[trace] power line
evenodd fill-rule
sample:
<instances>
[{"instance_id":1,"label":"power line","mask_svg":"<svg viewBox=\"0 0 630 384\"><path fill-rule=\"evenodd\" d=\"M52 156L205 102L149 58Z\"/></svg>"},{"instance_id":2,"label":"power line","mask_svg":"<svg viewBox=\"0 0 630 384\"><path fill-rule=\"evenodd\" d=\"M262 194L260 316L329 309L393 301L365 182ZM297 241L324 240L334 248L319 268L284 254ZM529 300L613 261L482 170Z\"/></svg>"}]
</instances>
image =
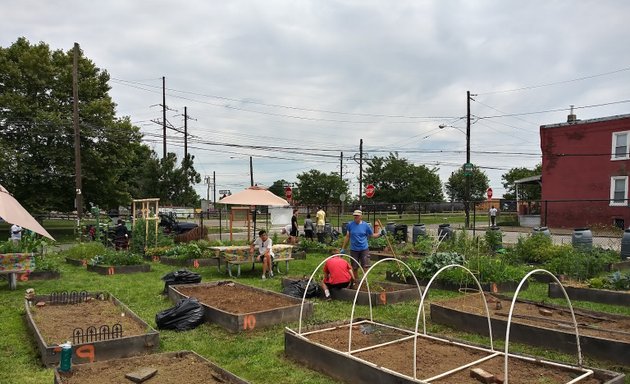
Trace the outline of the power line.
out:
<instances>
[{"instance_id":1,"label":"power line","mask_svg":"<svg viewBox=\"0 0 630 384\"><path fill-rule=\"evenodd\" d=\"M581 77L573 79L560 81L536 85L526 86L518 88L504 90L490 91L478 93L478 95L484 95L514 92L533 89L564 84L586 80L618 73L628 71L630 70L630 66L608 72L593 75Z\"/></svg>"},{"instance_id":2,"label":"power line","mask_svg":"<svg viewBox=\"0 0 630 384\"><path fill-rule=\"evenodd\" d=\"M477 119L487 119L507 117L519 116L539 114L547 113L560 112L570 110L570 108L558 108L556 109L545 110L532 112L514 113L501 115L485 116L481 116ZM629 103L630 99L625 99L627 100L622 100L604 103L595 104L580 106L576 106L572 109L582 109L593 108L618 104Z\"/></svg>"}]
</instances>

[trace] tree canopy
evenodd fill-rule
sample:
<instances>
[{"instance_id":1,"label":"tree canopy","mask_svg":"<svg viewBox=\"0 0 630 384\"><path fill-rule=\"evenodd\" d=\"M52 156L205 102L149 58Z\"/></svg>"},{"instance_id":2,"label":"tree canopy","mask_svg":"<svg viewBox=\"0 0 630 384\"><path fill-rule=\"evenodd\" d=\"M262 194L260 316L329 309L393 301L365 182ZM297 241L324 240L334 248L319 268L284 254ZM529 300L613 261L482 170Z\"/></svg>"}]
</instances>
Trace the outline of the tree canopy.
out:
<instances>
[{"instance_id":1,"label":"tree canopy","mask_svg":"<svg viewBox=\"0 0 630 384\"><path fill-rule=\"evenodd\" d=\"M289 182L283 179L280 179L280 180L273 181L275 182L268 188L269 191L282 198L285 198L285 186L290 184Z\"/></svg>"},{"instance_id":2,"label":"tree canopy","mask_svg":"<svg viewBox=\"0 0 630 384\"><path fill-rule=\"evenodd\" d=\"M504 198L513 200L516 199L516 191L514 181L528 177L539 175L542 173L542 164L538 164L532 169L530 169L523 167L512 168L506 173L502 175L502 184L506 191L503 196ZM541 188L540 184L528 184L519 186L519 200L540 200L541 196Z\"/></svg>"},{"instance_id":3,"label":"tree canopy","mask_svg":"<svg viewBox=\"0 0 630 384\"><path fill-rule=\"evenodd\" d=\"M0 181L28 210L41 211L55 210L69 211L74 209L75 177L72 79L73 51L51 50L46 43L31 44L24 38L20 38L9 47L0 49L0 163L6 171L0 175ZM192 197L189 184L197 179L190 158L184 178L188 181L188 188L179 186L169 193L163 194L164 190L151 191L147 179L138 176L146 173L151 159L155 160L155 154L141 142L142 136L138 128L132 125L129 118L116 118L115 105L108 93L110 89L108 72L99 68L89 59L81 55L78 61L79 114L81 137L82 191L84 203L108 207L128 204L141 191L170 202L189 201ZM169 158L160 173L164 173L174 160Z\"/></svg>"},{"instance_id":4,"label":"tree canopy","mask_svg":"<svg viewBox=\"0 0 630 384\"><path fill-rule=\"evenodd\" d=\"M398 153L391 153L386 157L375 157L367 161L367 167L365 171L364 184L374 184L376 192L372 200L379 202L403 203L422 202L434 202L443 200L441 182L436 168L429 168L423 165L416 165L403 158L399 158Z\"/></svg>"},{"instance_id":5,"label":"tree canopy","mask_svg":"<svg viewBox=\"0 0 630 384\"><path fill-rule=\"evenodd\" d=\"M293 191L294 195L293 199L303 205L326 206L330 204L340 204L339 196L342 194L349 195L348 184L346 181L341 179L337 173L326 174L312 168L310 171L297 175L298 182L297 185L297 191Z\"/></svg>"},{"instance_id":6,"label":"tree canopy","mask_svg":"<svg viewBox=\"0 0 630 384\"><path fill-rule=\"evenodd\" d=\"M466 178L470 177L470 201L480 201L484 200L487 189L489 186L489 179L485 173L477 167L473 167L472 176L465 176L463 168L459 168L457 171L452 172L445 186L446 191L450 201L466 201Z\"/></svg>"}]
</instances>

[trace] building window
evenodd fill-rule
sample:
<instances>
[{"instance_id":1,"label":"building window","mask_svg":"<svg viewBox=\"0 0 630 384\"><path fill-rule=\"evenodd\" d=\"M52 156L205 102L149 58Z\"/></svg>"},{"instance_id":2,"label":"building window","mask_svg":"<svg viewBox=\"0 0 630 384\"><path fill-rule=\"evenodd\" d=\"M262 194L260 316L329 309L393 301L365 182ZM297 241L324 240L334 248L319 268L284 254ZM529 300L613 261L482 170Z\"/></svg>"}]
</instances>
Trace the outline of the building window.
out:
<instances>
[{"instance_id":1,"label":"building window","mask_svg":"<svg viewBox=\"0 0 630 384\"><path fill-rule=\"evenodd\" d=\"M630 135L628 131L622 132L614 132L612 138L612 160L625 160L630 158L629 147L629 143Z\"/></svg>"},{"instance_id":2,"label":"building window","mask_svg":"<svg viewBox=\"0 0 630 384\"><path fill-rule=\"evenodd\" d=\"M610 206L623 206L627 205L628 191L628 176L619 176L617 177L611 177Z\"/></svg>"}]
</instances>

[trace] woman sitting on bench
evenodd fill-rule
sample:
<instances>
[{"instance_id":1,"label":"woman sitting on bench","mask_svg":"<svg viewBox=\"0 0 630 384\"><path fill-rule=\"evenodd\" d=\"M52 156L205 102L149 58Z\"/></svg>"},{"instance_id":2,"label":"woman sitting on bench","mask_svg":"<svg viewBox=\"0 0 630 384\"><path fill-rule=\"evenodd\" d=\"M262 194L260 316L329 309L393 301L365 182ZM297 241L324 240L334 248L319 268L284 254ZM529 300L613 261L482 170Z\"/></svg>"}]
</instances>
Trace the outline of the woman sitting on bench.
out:
<instances>
[{"instance_id":1,"label":"woman sitting on bench","mask_svg":"<svg viewBox=\"0 0 630 384\"><path fill-rule=\"evenodd\" d=\"M274 255L272 249L272 241L265 230L261 230L259 233L259 237L251 244L250 249L250 253L254 255L254 247L256 246L258 249L258 256L253 256L255 260L259 261L263 263L263 269L262 280L266 279L267 272L269 272L269 277L273 277L273 273L272 266Z\"/></svg>"}]
</instances>

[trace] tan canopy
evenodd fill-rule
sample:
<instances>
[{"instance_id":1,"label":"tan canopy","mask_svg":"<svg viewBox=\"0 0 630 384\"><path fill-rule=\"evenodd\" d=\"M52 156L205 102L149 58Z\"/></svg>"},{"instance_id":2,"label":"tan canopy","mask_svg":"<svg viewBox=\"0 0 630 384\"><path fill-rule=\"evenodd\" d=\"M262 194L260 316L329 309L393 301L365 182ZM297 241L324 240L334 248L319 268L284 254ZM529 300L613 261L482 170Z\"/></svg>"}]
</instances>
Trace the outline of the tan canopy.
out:
<instances>
[{"instance_id":1,"label":"tan canopy","mask_svg":"<svg viewBox=\"0 0 630 384\"><path fill-rule=\"evenodd\" d=\"M261 187L255 186L247 188L247 189L226 197L217 202L221 204L242 205L273 206L289 206L290 204L284 199Z\"/></svg>"},{"instance_id":2,"label":"tan canopy","mask_svg":"<svg viewBox=\"0 0 630 384\"><path fill-rule=\"evenodd\" d=\"M31 230L48 238L55 240L21 205L1 184L0 186L0 217L9 223L18 225L24 228Z\"/></svg>"}]
</instances>

